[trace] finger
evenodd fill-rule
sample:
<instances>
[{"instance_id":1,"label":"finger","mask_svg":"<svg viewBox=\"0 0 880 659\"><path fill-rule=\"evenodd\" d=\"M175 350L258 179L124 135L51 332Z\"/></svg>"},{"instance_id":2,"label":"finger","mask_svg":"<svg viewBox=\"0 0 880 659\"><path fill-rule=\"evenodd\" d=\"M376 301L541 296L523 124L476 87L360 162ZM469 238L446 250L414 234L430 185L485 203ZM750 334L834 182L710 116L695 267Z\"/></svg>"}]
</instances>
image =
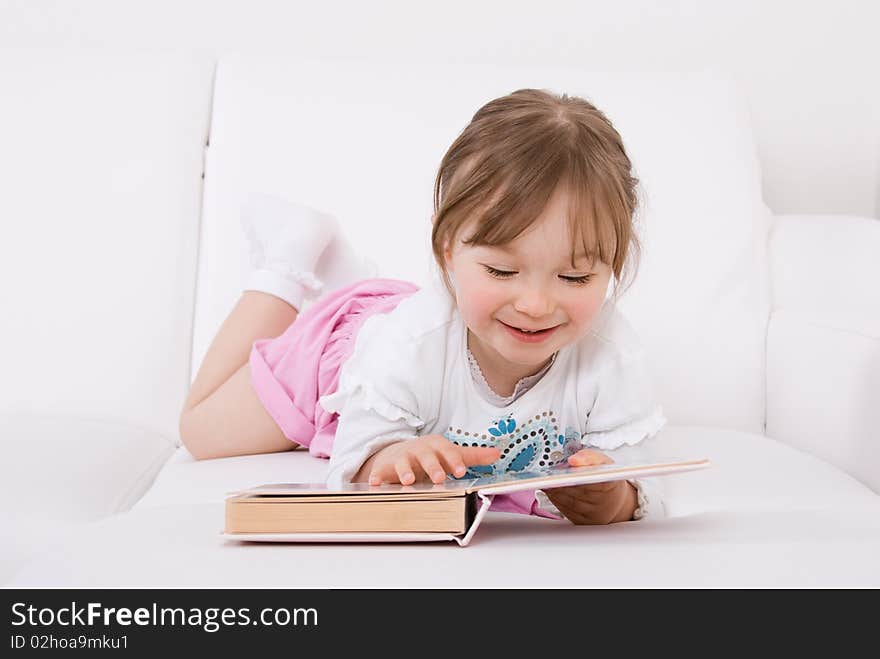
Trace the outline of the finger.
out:
<instances>
[{"instance_id":1,"label":"finger","mask_svg":"<svg viewBox=\"0 0 880 659\"><path fill-rule=\"evenodd\" d=\"M605 464L613 462L608 456L601 452L590 449L581 449L576 453L569 457L569 462L576 466L589 466L601 464Z\"/></svg>"},{"instance_id":2,"label":"finger","mask_svg":"<svg viewBox=\"0 0 880 659\"><path fill-rule=\"evenodd\" d=\"M554 492L554 496L567 501L574 500L599 501L606 497L608 492L619 486L614 481L600 483L553 488L544 491L550 491Z\"/></svg>"},{"instance_id":3,"label":"finger","mask_svg":"<svg viewBox=\"0 0 880 659\"><path fill-rule=\"evenodd\" d=\"M396 473L400 483L405 485L409 485L415 482L415 476L409 460L406 456L401 456L395 461L394 466Z\"/></svg>"},{"instance_id":4,"label":"finger","mask_svg":"<svg viewBox=\"0 0 880 659\"><path fill-rule=\"evenodd\" d=\"M545 488L544 490L550 500L555 503L558 502L567 504L575 499L571 493L563 491L566 488Z\"/></svg>"},{"instance_id":5,"label":"finger","mask_svg":"<svg viewBox=\"0 0 880 659\"><path fill-rule=\"evenodd\" d=\"M602 482L578 485L570 487L570 493L575 496L588 496L592 494L602 494L615 489L620 486L618 481L606 481Z\"/></svg>"},{"instance_id":6,"label":"finger","mask_svg":"<svg viewBox=\"0 0 880 659\"><path fill-rule=\"evenodd\" d=\"M561 491L568 488L553 488L546 491L548 496L555 505L562 505L568 508L579 509L583 503L595 505L595 501L600 499L600 497L591 498L589 494L576 493L569 491Z\"/></svg>"},{"instance_id":7,"label":"finger","mask_svg":"<svg viewBox=\"0 0 880 659\"><path fill-rule=\"evenodd\" d=\"M370 485L380 485L386 483L394 483L399 481L399 477L396 473L393 463L387 462L374 464L370 476Z\"/></svg>"},{"instance_id":8,"label":"finger","mask_svg":"<svg viewBox=\"0 0 880 659\"><path fill-rule=\"evenodd\" d=\"M446 472L441 465L434 452L429 448L416 456L416 457L424 471L433 483L440 483L444 481L446 477Z\"/></svg>"},{"instance_id":9,"label":"finger","mask_svg":"<svg viewBox=\"0 0 880 659\"><path fill-rule=\"evenodd\" d=\"M464 476L467 470L467 467L459 451L460 447L441 435L433 435L428 437L426 444L432 447L435 455L442 463L445 473L449 473L459 477Z\"/></svg>"},{"instance_id":10,"label":"finger","mask_svg":"<svg viewBox=\"0 0 880 659\"><path fill-rule=\"evenodd\" d=\"M387 469L386 465L381 462L374 462L369 475L369 481L370 485L380 485L385 482Z\"/></svg>"},{"instance_id":11,"label":"finger","mask_svg":"<svg viewBox=\"0 0 880 659\"><path fill-rule=\"evenodd\" d=\"M578 486L566 488L556 488L559 490L564 489L568 490L551 498L548 490L548 498L570 519L576 523L608 523L613 517L614 512L619 508L619 498L615 493L606 491L600 492L593 490L585 490L577 493ZM575 516L587 521L579 522L575 521ZM614 486L620 483L616 481L609 484Z\"/></svg>"},{"instance_id":12,"label":"finger","mask_svg":"<svg viewBox=\"0 0 880 659\"><path fill-rule=\"evenodd\" d=\"M467 466L456 446L450 443L448 446L438 448L437 454L445 466L446 472L458 477L464 476L467 470Z\"/></svg>"},{"instance_id":13,"label":"finger","mask_svg":"<svg viewBox=\"0 0 880 659\"><path fill-rule=\"evenodd\" d=\"M465 464L469 466L474 465L488 465L497 461L500 457L501 452L498 448L492 447L458 447L458 450Z\"/></svg>"},{"instance_id":14,"label":"finger","mask_svg":"<svg viewBox=\"0 0 880 659\"><path fill-rule=\"evenodd\" d=\"M575 498L568 495L551 494L551 490L545 490L549 499L565 517L575 524L581 524L588 523L586 520L590 519L591 509ZM559 488L554 488L558 491Z\"/></svg>"},{"instance_id":15,"label":"finger","mask_svg":"<svg viewBox=\"0 0 880 659\"><path fill-rule=\"evenodd\" d=\"M573 466L594 466L602 464L610 464L614 462L610 457L601 452L589 449L582 449L569 457L568 462Z\"/></svg>"},{"instance_id":16,"label":"finger","mask_svg":"<svg viewBox=\"0 0 880 659\"><path fill-rule=\"evenodd\" d=\"M603 506L599 503L573 497L563 496L551 501L571 519L574 516L592 519Z\"/></svg>"}]
</instances>

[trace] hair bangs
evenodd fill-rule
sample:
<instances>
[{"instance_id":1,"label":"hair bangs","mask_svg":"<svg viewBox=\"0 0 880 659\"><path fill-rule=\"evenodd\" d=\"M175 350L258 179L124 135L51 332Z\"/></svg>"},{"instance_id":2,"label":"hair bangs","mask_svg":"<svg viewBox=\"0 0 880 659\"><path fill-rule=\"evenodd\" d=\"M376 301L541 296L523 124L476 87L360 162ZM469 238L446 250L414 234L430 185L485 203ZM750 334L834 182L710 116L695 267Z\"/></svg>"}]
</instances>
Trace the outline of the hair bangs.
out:
<instances>
[{"instance_id":1,"label":"hair bangs","mask_svg":"<svg viewBox=\"0 0 880 659\"><path fill-rule=\"evenodd\" d=\"M572 247L570 261L572 268L576 268L578 256L585 257L591 269L595 267L597 261L613 266L617 259L619 240L614 213L608 204L606 195L593 187L585 180L578 180L577 166L571 172L567 182L568 206L567 216L569 229L569 243Z\"/></svg>"},{"instance_id":2,"label":"hair bangs","mask_svg":"<svg viewBox=\"0 0 880 659\"><path fill-rule=\"evenodd\" d=\"M534 169L530 170L514 160L505 171L503 180L491 194L486 196L490 199L481 211L474 214L473 218L476 229L462 241L471 246L499 246L511 243L531 227L546 207L558 186L564 163L562 158L551 152L544 162L532 162Z\"/></svg>"}]
</instances>

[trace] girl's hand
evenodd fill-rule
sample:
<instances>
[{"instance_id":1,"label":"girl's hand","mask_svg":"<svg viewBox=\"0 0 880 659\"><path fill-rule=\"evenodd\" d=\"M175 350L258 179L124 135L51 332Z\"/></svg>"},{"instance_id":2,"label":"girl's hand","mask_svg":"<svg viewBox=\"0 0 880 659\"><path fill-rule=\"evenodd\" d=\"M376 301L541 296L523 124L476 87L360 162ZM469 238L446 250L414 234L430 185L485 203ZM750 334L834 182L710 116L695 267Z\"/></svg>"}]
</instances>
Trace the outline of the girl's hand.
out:
<instances>
[{"instance_id":1,"label":"girl's hand","mask_svg":"<svg viewBox=\"0 0 880 659\"><path fill-rule=\"evenodd\" d=\"M498 460L501 454L499 449L492 447L461 447L451 442L441 435L428 435L394 443L380 450L367 460L352 480L352 482L362 482L368 480L371 485L379 485L385 483L400 483L404 485L410 485L417 481L430 481L434 483L442 483L449 473L461 478L466 472L466 467L474 465L488 465Z\"/></svg>"},{"instance_id":2,"label":"girl's hand","mask_svg":"<svg viewBox=\"0 0 880 659\"><path fill-rule=\"evenodd\" d=\"M633 485L626 480L544 489L545 494L564 516L577 525L605 524L631 520L638 503L637 493ZM569 457L568 461L571 466L590 466L613 463L612 459L600 452L588 449L583 449L577 453Z\"/></svg>"},{"instance_id":3,"label":"girl's hand","mask_svg":"<svg viewBox=\"0 0 880 659\"><path fill-rule=\"evenodd\" d=\"M605 454L595 450L589 449L582 449L569 457L568 462L572 467L593 466L604 464L613 464L613 460Z\"/></svg>"}]
</instances>

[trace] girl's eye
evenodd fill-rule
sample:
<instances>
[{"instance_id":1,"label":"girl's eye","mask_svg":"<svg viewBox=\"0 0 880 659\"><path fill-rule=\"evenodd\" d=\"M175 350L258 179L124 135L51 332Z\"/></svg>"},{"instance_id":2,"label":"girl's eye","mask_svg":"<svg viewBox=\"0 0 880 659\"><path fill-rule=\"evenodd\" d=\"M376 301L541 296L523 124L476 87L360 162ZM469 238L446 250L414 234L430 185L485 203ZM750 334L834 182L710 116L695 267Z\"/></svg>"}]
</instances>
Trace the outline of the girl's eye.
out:
<instances>
[{"instance_id":1,"label":"girl's eye","mask_svg":"<svg viewBox=\"0 0 880 659\"><path fill-rule=\"evenodd\" d=\"M591 279L593 275L586 275L582 276L560 276L561 279L569 283L580 285L588 283ZM493 277L505 279L512 276L517 273L514 271L502 271L487 265L484 265L489 274Z\"/></svg>"},{"instance_id":2,"label":"girl's eye","mask_svg":"<svg viewBox=\"0 0 880 659\"><path fill-rule=\"evenodd\" d=\"M505 278L517 273L508 271L502 271L489 266L483 266L486 268L490 275L500 278Z\"/></svg>"},{"instance_id":3,"label":"girl's eye","mask_svg":"<svg viewBox=\"0 0 880 659\"><path fill-rule=\"evenodd\" d=\"M561 276L562 279L568 282L576 284L584 284L588 283L591 279L593 275L585 275L583 276L572 277L566 276Z\"/></svg>"}]
</instances>

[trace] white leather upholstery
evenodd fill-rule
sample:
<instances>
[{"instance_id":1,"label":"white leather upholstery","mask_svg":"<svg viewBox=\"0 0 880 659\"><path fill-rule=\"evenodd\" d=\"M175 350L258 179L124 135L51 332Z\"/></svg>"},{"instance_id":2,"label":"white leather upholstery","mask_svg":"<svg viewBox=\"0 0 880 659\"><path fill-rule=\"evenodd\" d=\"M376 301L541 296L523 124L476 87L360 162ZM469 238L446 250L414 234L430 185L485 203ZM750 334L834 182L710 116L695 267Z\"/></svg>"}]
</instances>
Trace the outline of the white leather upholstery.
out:
<instances>
[{"instance_id":1,"label":"white leather upholstery","mask_svg":"<svg viewBox=\"0 0 880 659\"><path fill-rule=\"evenodd\" d=\"M4 310L2 334L2 364L9 377L0 378L0 412L67 414L132 423L169 436L176 436L181 400L187 391L201 186L202 150L208 133L212 60L172 54L0 49L0 145L0 179L4 180L0 208L4 231L0 246L0 276Z\"/></svg>"},{"instance_id":2,"label":"white leather upholstery","mask_svg":"<svg viewBox=\"0 0 880 659\"><path fill-rule=\"evenodd\" d=\"M769 321L767 343L767 373L768 391L767 434L830 462L880 492L880 285L880 222L865 218L838 216L778 216L770 244L773 291L773 310Z\"/></svg>"},{"instance_id":3,"label":"white leather upholstery","mask_svg":"<svg viewBox=\"0 0 880 659\"><path fill-rule=\"evenodd\" d=\"M880 499L865 486L818 459L761 436L713 428L674 427L657 436L664 453L707 456L714 462L711 469L666 477L669 519L590 527L507 513L490 512L467 549L450 542L387 545L249 544L220 539L224 518L223 495L230 490L262 482L321 481L327 463L302 451L195 462L181 447L147 495L129 512L74 531L60 543L48 547L9 582L12 587L58 586L67 587L346 587L551 587L880 587ZM535 569L547 561L564 569Z\"/></svg>"},{"instance_id":4,"label":"white leather upholstery","mask_svg":"<svg viewBox=\"0 0 880 659\"><path fill-rule=\"evenodd\" d=\"M123 423L75 417L74 416L0 415L0 496L3 500L0 518L3 542L0 551L0 584L35 552L75 527L127 510L144 495L162 466L177 447L173 441L150 430Z\"/></svg>"},{"instance_id":5,"label":"white leather upholstery","mask_svg":"<svg viewBox=\"0 0 880 659\"><path fill-rule=\"evenodd\" d=\"M177 55L2 50L0 54L0 172L7 183L0 201L5 233L0 245L4 322L2 327L4 379L0 380L0 529L0 584L59 586L508 586L510 571L553 553L573 567L588 557L601 570L528 572L519 585L646 586L880 586L880 438L878 434L879 224L867 218L771 216L760 197L760 173L747 112L731 84L700 74L605 75L572 70L438 70L236 56L221 60L211 101L213 62ZM327 463L302 451L195 462L179 444L177 420L189 383L219 325L236 301L247 265L237 209L247 191L279 193L338 216L353 243L373 256L382 274L424 283L431 274L427 240L434 174L442 153L483 102L527 85L587 96L608 113L622 134L644 186L644 258L637 282L620 304L645 341L662 404L672 424L662 434L671 454L707 456L716 464L709 470L668 477L667 520L589 527L492 512L471 547L239 545L220 540L224 495L232 489L267 482L321 480ZM199 168L209 125L204 196Z\"/></svg>"},{"instance_id":6,"label":"white leather upholstery","mask_svg":"<svg viewBox=\"0 0 880 659\"><path fill-rule=\"evenodd\" d=\"M701 455L714 461L711 469L665 477L668 515L678 517L708 510L774 508L785 510L796 508L839 507L855 498L878 499L864 484L813 456L759 435L707 427L668 426L658 434L655 451L661 455ZM329 461L315 458L302 450L201 461L195 461L184 447L180 447L165 466L151 489L133 508L137 509L186 502L196 503L209 502L222 503L230 491L268 482L323 482ZM742 480L748 473L748 483Z\"/></svg>"},{"instance_id":7,"label":"white leather upholstery","mask_svg":"<svg viewBox=\"0 0 880 659\"><path fill-rule=\"evenodd\" d=\"M4 478L0 479L0 584L39 547L71 527L126 509L141 496L178 442L178 416L188 385L201 190L202 154L209 127L213 60L179 54L0 48L0 158L2 238L0 242L0 297L4 315L0 330L0 463Z\"/></svg>"}]
</instances>

